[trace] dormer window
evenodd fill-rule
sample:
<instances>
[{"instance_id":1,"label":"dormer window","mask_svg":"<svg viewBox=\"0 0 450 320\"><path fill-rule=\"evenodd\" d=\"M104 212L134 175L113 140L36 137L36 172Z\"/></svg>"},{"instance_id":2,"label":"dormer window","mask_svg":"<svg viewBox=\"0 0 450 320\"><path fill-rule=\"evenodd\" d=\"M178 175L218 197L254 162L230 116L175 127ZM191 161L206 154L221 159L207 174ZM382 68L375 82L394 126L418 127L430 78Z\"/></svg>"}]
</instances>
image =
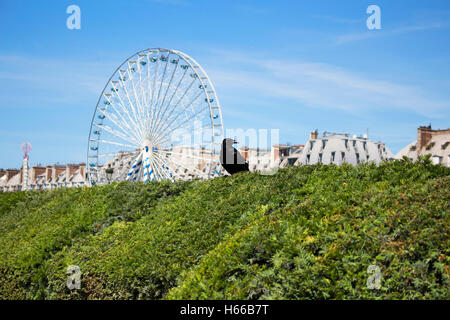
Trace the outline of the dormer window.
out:
<instances>
[{"instance_id":1,"label":"dormer window","mask_svg":"<svg viewBox=\"0 0 450 320\"><path fill-rule=\"evenodd\" d=\"M435 142L432 142L428 144L425 148L427 150L429 150L433 148L435 144Z\"/></svg>"}]
</instances>

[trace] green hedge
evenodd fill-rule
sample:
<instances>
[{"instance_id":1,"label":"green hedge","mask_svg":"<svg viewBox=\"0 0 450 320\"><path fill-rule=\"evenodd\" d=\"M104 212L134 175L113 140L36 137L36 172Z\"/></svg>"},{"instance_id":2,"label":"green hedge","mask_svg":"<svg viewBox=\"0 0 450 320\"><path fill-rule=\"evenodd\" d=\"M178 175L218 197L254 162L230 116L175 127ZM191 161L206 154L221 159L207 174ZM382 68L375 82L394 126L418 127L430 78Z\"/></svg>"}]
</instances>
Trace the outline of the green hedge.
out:
<instances>
[{"instance_id":1,"label":"green hedge","mask_svg":"<svg viewBox=\"0 0 450 320\"><path fill-rule=\"evenodd\" d=\"M0 299L17 299L449 299L449 229L450 169L433 165L426 157L415 163L405 160L357 166L307 166L285 169L272 176L247 173L205 181L148 183L117 183L100 187L0 194ZM82 273L81 289L70 291L66 286L68 265L78 265ZM373 264L379 266L382 274L381 290L367 289L367 267Z\"/></svg>"}]
</instances>

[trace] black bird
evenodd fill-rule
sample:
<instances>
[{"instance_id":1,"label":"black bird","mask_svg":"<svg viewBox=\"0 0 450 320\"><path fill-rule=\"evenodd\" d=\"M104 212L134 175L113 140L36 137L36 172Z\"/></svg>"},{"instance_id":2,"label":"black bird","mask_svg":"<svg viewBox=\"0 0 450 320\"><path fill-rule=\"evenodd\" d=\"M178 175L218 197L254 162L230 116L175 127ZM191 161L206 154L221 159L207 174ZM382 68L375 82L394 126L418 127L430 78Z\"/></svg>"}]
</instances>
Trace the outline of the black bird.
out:
<instances>
[{"instance_id":1,"label":"black bird","mask_svg":"<svg viewBox=\"0 0 450 320\"><path fill-rule=\"evenodd\" d=\"M220 156L220 161L223 168L231 175L240 172L245 171L249 171L249 165L238 151L232 145L239 142L229 138L223 139Z\"/></svg>"}]
</instances>

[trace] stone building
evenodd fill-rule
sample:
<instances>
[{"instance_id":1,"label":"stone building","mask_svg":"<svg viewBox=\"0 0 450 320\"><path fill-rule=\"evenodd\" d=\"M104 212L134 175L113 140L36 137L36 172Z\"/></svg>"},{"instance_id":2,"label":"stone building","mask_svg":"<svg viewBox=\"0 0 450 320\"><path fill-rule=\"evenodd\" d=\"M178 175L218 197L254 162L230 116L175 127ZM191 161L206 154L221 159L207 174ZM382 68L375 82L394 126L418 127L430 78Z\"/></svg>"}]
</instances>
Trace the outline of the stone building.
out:
<instances>
[{"instance_id":1,"label":"stone building","mask_svg":"<svg viewBox=\"0 0 450 320\"><path fill-rule=\"evenodd\" d=\"M450 168L450 128L441 130L440 129L434 130L430 126L422 126L417 129L417 140L409 144L396 154L396 158L400 159L404 156L415 162L419 156L430 155L434 164L441 164Z\"/></svg>"},{"instance_id":2,"label":"stone building","mask_svg":"<svg viewBox=\"0 0 450 320\"><path fill-rule=\"evenodd\" d=\"M250 171L260 171L272 168L273 167L282 167L282 168L293 165L297 159L304 145L290 145L276 144L271 146L270 150L265 149L242 147L239 148L239 151L249 164Z\"/></svg>"},{"instance_id":3,"label":"stone building","mask_svg":"<svg viewBox=\"0 0 450 320\"><path fill-rule=\"evenodd\" d=\"M69 164L61 165L57 164L44 167L40 166L34 166L28 169L28 190L39 190L52 189L60 187L78 187L86 185L86 170L84 162L79 164ZM23 183L23 169L9 169L5 170L0 170L0 192L21 191Z\"/></svg>"},{"instance_id":4,"label":"stone building","mask_svg":"<svg viewBox=\"0 0 450 320\"><path fill-rule=\"evenodd\" d=\"M304 145L300 144L295 144L297 145L279 145L279 155L280 163L279 167L281 168L285 168L289 166L293 166L297 161L301 154L304 148Z\"/></svg>"},{"instance_id":5,"label":"stone building","mask_svg":"<svg viewBox=\"0 0 450 320\"><path fill-rule=\"evenodd\" d=\"M324 133L320 138L317 130L310 134L310 138L305 145L299 157L294 165L305 165L321 163L326 164L335 164L340 165L344 163L348 163L352 165L358 165L359 163L372 161L378 164L382 161L393 159L394 155L390 151L383 143L370 141L367 136L359 137L355 135L351 137L348 133L341 134L337 133Z\"/></svg>"}]
</instances>

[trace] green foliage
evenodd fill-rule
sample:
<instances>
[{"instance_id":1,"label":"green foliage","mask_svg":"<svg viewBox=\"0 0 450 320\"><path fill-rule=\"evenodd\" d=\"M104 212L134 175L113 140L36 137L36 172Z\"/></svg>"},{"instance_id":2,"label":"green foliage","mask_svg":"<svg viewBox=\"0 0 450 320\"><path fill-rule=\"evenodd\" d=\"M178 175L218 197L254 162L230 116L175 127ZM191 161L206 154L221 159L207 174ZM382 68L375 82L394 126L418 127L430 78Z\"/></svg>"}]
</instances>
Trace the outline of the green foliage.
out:
<instances>
[{"instance_id":1,"label":"green foliage","mask_svg":"<svg viewBox=\"0 0 450 320\"><path fill-rule=\"evenodd\" d=\"M406 159L379 164L363 164L357 167L325 165L296 167L282 170L272 177L248 173L205 181L148 183L117 183L100 187L0 194L0 299L37 299L449 299L449 195L450 169L433 165L427 156L414 163ZM68 265L79 265L82 273L81 290L70 291L66 286ZM383 278L380 291L367 288L367 267L372 264L380 266Z\"/></svg>"}]
</instances>

